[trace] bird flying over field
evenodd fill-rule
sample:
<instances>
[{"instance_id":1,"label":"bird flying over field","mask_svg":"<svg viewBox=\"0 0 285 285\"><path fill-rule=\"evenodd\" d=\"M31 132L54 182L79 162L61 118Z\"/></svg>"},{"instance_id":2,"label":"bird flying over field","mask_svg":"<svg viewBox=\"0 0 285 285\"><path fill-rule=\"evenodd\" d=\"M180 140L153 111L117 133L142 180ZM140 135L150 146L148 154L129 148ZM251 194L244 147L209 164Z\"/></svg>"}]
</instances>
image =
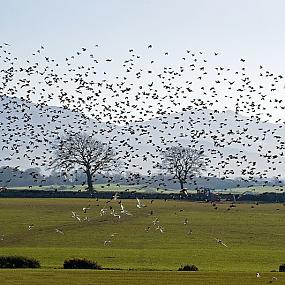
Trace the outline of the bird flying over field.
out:
<instances>
[{"instance_id":1,"label":"bird flying over field","mask_svg":"<svg viewBox=\"0 0 285 285\"><path fill-rule=\"evenodd\" d=\"M126 210L122 203L120 203L121 212L120 210L121 213L126 215L131 216L132 214Z\"/></svg>"},{"instance_id":2,"label":"bird flying over field","mask_svg":"<svg viewBox=\"0 0 285 285\"><path fill-rule=\"evenodd\" d=\"M55 229L56 233L58 233L64 235L64 233L62 229L55 228L57 229Z\"/></svg>"},{"instance_id":3,"label":"bird flying over field","mask_svg":"<svg viewBox=\"0 0 285 285\"><path fill-rule=\"evenodd\" d=\"M137 208L139 208L140 209L146 207L146 205L140 202L141 201L137 198L136 197L137 202L137 206L136 204Z\"/></svg>"},{"instance_id":4,"label":"bird flying over field","mask_svg":"<svg viewBox=\"0 0 285 285\"><path fill-rule=\"evenodd\" d=\"M216 242L219 244L225 246L223 247L228 247L221 239L215 238Z\"/></svg>"},{"instance_id":5,"label":"bird flying over field","mask_svg":"<svg viewBox=\"0 0 285 285\"><path fill-rule=\"evenodd\" d=\"M32 230L34 227L34 225L32 224L30 225L28 225L28 230Z\"/></svg>"}]
</instances>

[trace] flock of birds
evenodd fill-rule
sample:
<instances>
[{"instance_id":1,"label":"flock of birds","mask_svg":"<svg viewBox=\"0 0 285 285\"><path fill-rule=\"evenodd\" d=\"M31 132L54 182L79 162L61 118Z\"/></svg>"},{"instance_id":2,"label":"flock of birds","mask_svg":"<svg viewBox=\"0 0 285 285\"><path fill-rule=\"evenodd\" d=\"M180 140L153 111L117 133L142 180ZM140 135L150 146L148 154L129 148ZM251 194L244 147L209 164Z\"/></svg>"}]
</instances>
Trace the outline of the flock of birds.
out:
<instances>
[{"instance_id":1,"label":"flock of birds","mask_svg":"<svg viewBox=\"0 0 285 285\"><path fill-rule=\"evenodd\" d=\"M115 193L110 200L104 201L105 205L99 210L99 216L102 217L108 216L113 216L116 222L120 222L121 216L129 217L127 216L133 216L133 213L127 210L123 204L119 193ZM71 215L70 217L78 223L88 222L88 223L92 221L92 217L88 212L92 210L91 201L89 199L89 205L81 208L82 214L75 211L71 211ZM148 233L151 231L157 231L164 235L166 231L165 228L161 223L159 217L154 214L153 209L146 214L152 219L151 224L145 227L145 232ZM113 232L106 236L106 237L102 242L104 247L108 247L112 246L113 242L119 237L119 233ZM181 222L181 226L187 228L186 235L190 237L193 233L192 227L189 227L189 218L184 218ZM228 248L228 246L221 238L214 237L213 239L217 245L223 247ZM136 208L141 210L149 206L145 204L138 198L136 198ZM65 235L63 228L55 228L55 233L61 235ZM278 279L276 276L272 276L268 283L276 283ZM110 206L111 201L119 205L119 210L115 210L113 205ZM35 226L34 224L30 224L28 227L28 231L34 230ZM256 274L256 278L261 278L262 274L258 271ZM0 240L3 241L4 239L4 234L0 235ZM153 200L149 201L150 205L155 201ZM185 210L180 208L179 212L183 212ZM215 202L211 206L216 207ZM96 202L100 201L97 197ZM231 204L234 205L235 201ZM99 204L95 205L99 207Z\"/></svg>"},{"instance_id":2,"label":"flock of birds","mask_svg":"<svg viewBox=\"0 0 285 285\"><path fill-rule=\"evenodd\" d=\"M111 200L107 200L104 205L99 211L99 216L101 217L112 216L116 222L120 221L122 216L133 216L133 214L125 208L121 199L119 199L119 194L115 193ZM147 214L151 219L150 225L146 225L144 230L147 233L154 230L159 232L164 235L165 231L165 227L162 225L159 217L155 215L153 210L150 210ZM71 218L79 223L87 222L91 222L92 218L89 212L92 208L90 199L90 204L86 207L82 207L82 214L77 211L71 211ZM109 246L113 243L113 239L119 235L117 232L112 232L114 233L109 234L103 242L103 246ZM188 218L184 218L180 225L183 224L186 229L187 227L186 234L188 236L192 235L193 231L191 227L189 227L189 222ZM136 208L141 209L148 207L138 198L136 198ZM55 228L55 233L62 235L66 234L65 233L63 228ZM222 240L218 238L214 238L217 244L228 247ZM28 231L31 231L35 229L35 224L28 224ZM119 205L119 210L115 210L114 205L110 206L109 203L114 202ZM5 235L3 233L0 237L0 240L4 240ZM150 206L154 201L155 200L150 200ZM183 212L183 208L178 211ZM96 199L97 203L100 199ZM176 216L178 214L175 212ZM99 206L99 204L96 205Z\"/></svg>"},{"instance_id":3,"label":"flock of birds","mask_svg":"<svg viewBox=\"0 0 285 285\"><path fill-rule=\"evenodd\" d=\"M186 50L183 55L173 60L169 52L164 52L154 57L153 46L149 45L144 49L145 58L132 49L128 50L128 58L121 62L110 57L100 58L99 45L92 48L82 48L63 60L57 60L48 55L45 47L41 46L26 60L13 55L13 46L4 42L0 47L1 68L0 73L0 109L1 151L0 166L14 165L17 170L24 164L44 168L49 166L53 156L53 144L65 134L87 133L111 145L121 163L120 174L125 175L132 181L142 181L142 174L151 177L159 168L160 155L167 147L175 145L197 148L203 151L208 158L207 169L203 176L225 179L238 176L247 181L262 180L266 184L270 175L282 184L285 147L284 116L285 102L280 96L284 91L283 75L275 74L260 65L256 76L252 78L247 74L246 59L240 59L237 70L219 64L218 59L220 55L216 52L211 55L201 52ZM134 215L123 204L117 193L111 199L119 203L118 211L107 204L98 212L100 216L110 215L119 221L121 217ZM145 233L154 230L163 234L167 231L151 210L149 215L153 217L152 222L145 227ZM73 210L70 217L78 222L90 222L90 206L82 208L83 215ZM108 235L103 242L103 246L110 246L119 234L115 232ZM180 223L187 228L186 233L190 237L193 232L187 217ZM212 239L220 246L227 248L227 244L217 236ZM136 197L136 207L141 210L147 206ZM65 235L63 228L55 228L55 232L60 235ZM165 189L164 181L161 180L158 189ZM34 230L35 224L29 224L28 231ZM146 186L152 183L152 179L143 181ZM4 240L5 235L1 234L0 240ZM37 174L32 177L37 181ZM1 181L4 186L8 181ZM188 195L185 189L183 195ZM255 277L260 278L260 272Z\"/></svg>"},{"instance_id":4,"label":"flock of birds","mask_svg":"<svg viewBox=\"0 0 285 285\"><path fill-rule=\"evenodd\" d=\"M15 169L30 166L45 169L50 165L53 157L53 145L63 134L87 133L112 146L121 165L119 172L133 180L141 174L151 177L160 171L161 153L170 146L179 145L199 149L204 152L207 158L207 170L201 175L206 178L217 177L224 179L238 177L247 181L263 181L266 186L268 178L273 178L282 184L285 142L284 141L284 101L281 97L284 87L283 76L271 72L260 64L258 73L251 78L247 71L246 59L240 59L237 70L219 64L220 53L214 52L211 56L201 51L195 52L188 50L180 57L172 58L170 52L164 52L154 58L153 45L148 45L142 55L129 48L128 57L121 62L115 58L105 57L98 45L92 48L82 48L63 60L57 60L48 55L44 46L40 46L27 60L13 55L13 46L4 42L0 47L1 71L0 102L1 156L0 164L16 166ZM163 179L159 184L159 189L166 189ZM145 185L153 183L152 179L143 181ZM8 181L0 181L5 186ZM36 173L33 177L37 182ZM38 181L40 185L45 181Z\"/></svg>"}]
</instances>

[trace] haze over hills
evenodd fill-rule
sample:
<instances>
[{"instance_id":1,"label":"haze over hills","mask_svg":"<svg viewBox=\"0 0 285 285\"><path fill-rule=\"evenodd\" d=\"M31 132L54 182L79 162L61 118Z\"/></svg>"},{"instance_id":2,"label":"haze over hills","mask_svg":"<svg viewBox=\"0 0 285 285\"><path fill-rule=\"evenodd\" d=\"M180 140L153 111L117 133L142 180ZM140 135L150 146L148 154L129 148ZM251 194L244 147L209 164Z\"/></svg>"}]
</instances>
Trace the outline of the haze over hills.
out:
<instances>
[{"instance_id":1,"label":"haze over hills","mask_svg":"<svg viewBox=\"0 0 285 285\"><path fill-rule=\"evenodd\" d=\"M282 179L283 175L282 166L285 162L284 153L284 146L285 130L284 125L264 122L255 117L248 118L237 114L231 111L221 112L211 110L204 108L189 108L180 113L167 114L142 122L132 122L123 126L119 126L112 123L96 121L80 113L63 108L36 104L14 97L1 96L0 109L0 122L2 138L0 142L0 165L18 166L23 169L36 166L41 167L44 173L52 154L52 146L58 137L71 132L86 132L92 134L97 139L111 144L115 150L121 162L120 172L136 172L146 175L154 174L159 172L160 152L169 146L176 145L188 146L203 150L209 161L207 169L202 175L212 177L241 177L248 179L277 177Z\"/></svg>"}]
</instances>

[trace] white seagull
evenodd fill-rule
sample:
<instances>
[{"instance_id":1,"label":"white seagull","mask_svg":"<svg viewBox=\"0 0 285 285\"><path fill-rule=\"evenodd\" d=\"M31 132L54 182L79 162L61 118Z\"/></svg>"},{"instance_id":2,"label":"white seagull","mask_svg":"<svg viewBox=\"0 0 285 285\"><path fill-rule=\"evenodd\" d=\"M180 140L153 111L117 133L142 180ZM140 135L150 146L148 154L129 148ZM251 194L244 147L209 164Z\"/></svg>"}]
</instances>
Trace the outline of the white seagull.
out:
<instances>
[{"instance_id":1,"label":"white seagull","mask_svg":"<svg viewBox=\"0 0 285 285\"><path fill-rule=\"evenodd\" d=\"M113 200L117 200L119 198L119 194L116 192L112 197Z\"/></svg>"},{"instance_id":2,"label":"white seagull","mask_svg":"<svg viewBox=\"0 0 285 285\"><path fill-rule=\"evenodd\" d=\"M80 217L76 212L72 211L72 218L77 219L80 223L81 219Z\"/></svg>"},{"instance_id":3,"label":"white seagull","mask_svg":"<svg viewBox=\"0 0 285 285\"><path fill-rule=\"evenodd\" d=\"M124 207L122 203L120 205L121 209L121 213L128 215L133 215L127 211Z\"/></svg>"},{"instance_id":4,"label":"white seagull","mask_svg":"<svg viewBox=\"0 0 285 285\"><path fill-rule=\"evenodd\" d=\"M137 206L136 204L137 208L142 208L146 207L146 205L142 204L138 198L136 198L137 202Z\"/></svg>"},{"instance_id":5,"label":"white seagull","mask_svg":"<svg viewBox=\"0 0 285 285\"><path fill-rule=\"evenodd\" d=\"M192 233L192 229L190 228L187 234L187 235L191 235Z\"/></svg>"},{"instance_id":6,"label":"white seagull","mask_svg":"<svg viewBox=\"0 0 285 285\"><path fill-rule=\"evenodd\" d=\"M217 242L218 243L226 247L228 247L221 239L215 238L215 239Z\"/></svg>"},{"instance_id":7,"label":"white seagull","mask_svg":"<svg viewBox=\"0 0 285 285\"><path fill-rule=\"evenodd\" d=\"M106 214L107 210L105 207L101 209L100 212L100 216L102 216Z\"/></svg>"},{"instance_id":8,"label":"white seagull","mask_svg":"<svg viewBox=\"0 0 285 285\"><path fill-rule=\"evenodd\" d=\"M156 219L151 222L155 225L159 224L159 219L158 218L154 218Z\"/></svg>"},{"instance_id":9,"label":"white seagull","mask_svg":"<svg viewBox=\"0 0 285 285\"><path fill-rule=\"evenodd\" d=\"M161 226L157 226L156 230L158 230L162 233L164 233L164 228Z\"/></svg>"},{"instance_id":10,"label":"white seagull","mask_svg":"<svg viewBox=\"0 0 285 285\"><path fill-rule=\"evenodd\" d=\"M57 233L64 234L63 230L57 228L55 229Z\"/></svg>"},{"instance_id":11,"label":"white seagull","mask_svg":"<svg viewBox=\"0 0 285 285\"><path fill-rule=\"evenodd\" d=\"M112 241L110 240L105 240L104 242L104 246L110 245Z\"/></svg>"},{"instance_id":12,"label":"white seagull","mask_svg":"<svg viewBox=\"0 0 285 285\"><path fill-rule=\"evenodd\" d=\"M87 211L88 210L90 210L90 207L83 207L82 209L85 214Z\"/></svg>"},{"instance_id":13,"label":"white seagull","mask_svg":"<svg viewBox=\"0 0 285 285\"><path fill-rule=\"evenodd\" d=\"M30 229L34 228L34 225L32 224L30 225L28 225L28 230L32 230Z\"/></svg>"}]
</instances>

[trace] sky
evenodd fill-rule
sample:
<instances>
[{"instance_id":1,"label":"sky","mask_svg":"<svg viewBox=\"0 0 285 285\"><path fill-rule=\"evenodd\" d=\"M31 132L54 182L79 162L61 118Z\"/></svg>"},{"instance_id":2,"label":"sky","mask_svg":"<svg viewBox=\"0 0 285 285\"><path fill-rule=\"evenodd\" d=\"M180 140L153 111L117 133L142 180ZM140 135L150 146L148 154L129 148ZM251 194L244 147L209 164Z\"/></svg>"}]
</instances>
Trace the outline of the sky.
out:
<instances>
[{"instance_id":1,"label":"sky","mask_svg":"<svg viewBox=\"0 0 285 285\"><path fill-rule=\"evenodd\" d=\"M263 63L278 71L285 73L285 59L283 55L285 48L284 12L285 8L285 2L281 0L264 1L264 0L239 1L219 0L201 0L197 1L185 0L170 1L166 0L139 0L104 1L88 0L78 1L72 0L50 1L38 0L17 0L1 1L0 20L0 34L3 42L8 42L23 54L42 45L46 45L51 53L59 56L64 55L73 49L83 46L101 45L111 53L117 54L130 48L142 48L151 43L154 47L171 50L190 49L216 50L225 54L229 57L245 57L254 63Z\"/></svg>"},{"instance_id":2,"label":"sky","mask_svg":"<svg viewBox=\"0 0 285 285\"><path fill-rule=\"evenodd\" d=\"M152 45L152 57L158 57L166 51L173 56L173 62L187 50L207 52L211 54L218 52L220 56L218 64L226 64L232 68L240 68L240 58L245 58L248 70L257 76L259 65L263 65L269 70L277 74L285 74L285 59L283 55L285 48L285 20L284 16L285 2L276 0L271 1L255 0L248 1L210 0L201 0L197 1L187 0L168 1L164 0L142 0L138 1L130 0L115 1L107 0L102 1L92 0L77 1L73 0L50 1L36 0L18 0L4 1L0 0L1 7L0 14L0 43L8 42L17 57L24 58L29 56L43 45L48 55L60 60L71 55L83 47L90 49L98 44L104 57L125 58L129 49L133 49L139 54L145 55L148 45ZM279 117L284 116L280 112Z\"/></svg>"},{"instance_id":3,"label":"sky","mask_svg":"<svg viewBox=\"0 0 285 285\"><path fill-rule=\"evenodd\" d=\"M207 57L206 69L210 70L204 82L197 80L199 73L192 73L190 78L186 72L183 78L172 80L179 86L193 77L193 86L201 92L191 93L191 98L204 96L199 83L203 84L208 92L217 79L214 67L219 65L232 70L234 74L221 75L222 84L214 85L218 92L216 105L212 105L213 109L228 107L231 111L237 102L228 93L229 81L235 81L234 92L243 84L239 75L244 65L255 86L268 86L262 90L267 94L268 101L260 101L260 96L252 93L240 99L240 104L245 105L244 100L256 101L266 107L266 111L274 114L272 123L285 118L285 107L276 109L268 103L273 100L273 105L278 106L274 98L283 98L285 90L285 16L285 0L240 0L236 1L224 0L178 0L174 1L164 0L56 0L0 0L0 45L9 44L7 48L17 57L20 65L24 59L40 60L36 51L40 49L42 61L39 66L46 64L44 58L49 57L66 65L65 57L69 58L84 47L97 58L102 59L97 67L99 79L103 79L102 70L108 70L107 82L112 82L116 76L125 76L122 70L122 60L132 57L129 50L134 50L136 55L141 55L141 60L136 58L135 70L152 68L156 74L162 70L164 66L171 66L179 70L181 66L189 66L192 52L199 58L197 65L198 72L204 63L203 59ZM277 93L271 94L270 89L271 83L267 77L260 78L260 64L276 76L280 74L284 76ZM125 82L144 85L147 89L154 79L146 72L139 81L134 76L135 71ZM156 114L155 100L143 103L144 98L137 100L134 95L130 104L137 104L146 110L152 110ZM90 59L83 54L74 61L74 65L90 66ZM187 104L188 97L177 107L163 98L164 109L168 103L174 113ZM159 96L163 97L165 91L154 81L154 87L158 89ZM67 87L67 93L73 94L76 88L71 84ZM50 62L51 66L62 75L65 71L63 67L57 68ZM128 116L133 115L133 110L125 105L120 109L129 111ZM106 63L106 58L112 58L112 64ZM38 86L37 96L41 95L41 86ZM112 104L104 93L106 104ZM183 56L189 56L189 61L182 61ZM234 76L237 69L239 73L238 78ZM228 81L223 81L223 76L227 76ZM150 65L151 60L155 61L155 65ZM45 93L53 91L53 87ZM117 124L125 124L116 120ZM246 60L241 64L241 58ZM192 51L187 55L186 50ZM164 55L169 52L169 57ZM102 98L98 98L99 104ZM99 110L100 106L94 106ZM247 108L251 105L250 101Z\"/></svg>"}]
</instances>

